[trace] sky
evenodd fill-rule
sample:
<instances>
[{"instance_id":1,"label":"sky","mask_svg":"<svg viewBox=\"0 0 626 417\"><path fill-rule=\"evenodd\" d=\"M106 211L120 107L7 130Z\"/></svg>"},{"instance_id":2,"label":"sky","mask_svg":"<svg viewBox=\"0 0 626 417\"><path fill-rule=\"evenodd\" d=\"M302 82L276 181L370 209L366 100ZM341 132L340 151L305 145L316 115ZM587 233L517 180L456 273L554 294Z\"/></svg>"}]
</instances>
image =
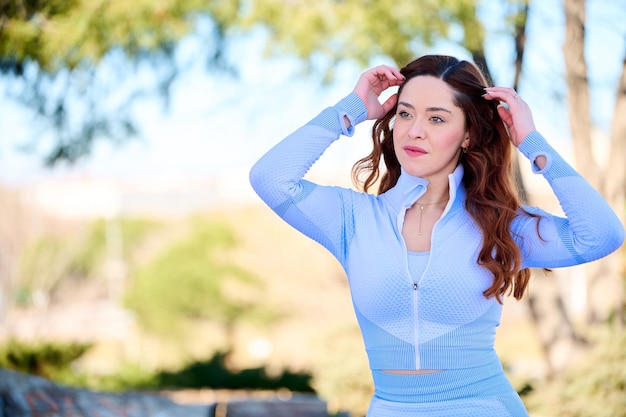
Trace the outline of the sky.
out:
<instances>
[{"instance_id":1,"label":"sky","mask_svg":"<svg viewBox=\"0 0 626 417\"><path fill-rule=\"evenodd\" d=\"M32 115L4 98L0 103L0 183L9 186L26 186L61 178L85 178L158 183L163 186L210 181L226 198L255 199L247 181L247 174L252 164L275 143L350 92L363 69L351 64L343 64L334 83L323 87L317 78L301 75L298 61L289 57L267 59L263 55L265 32L260 30L230 40L227 57L239 71L238 77L216 72L207 72L204 63L197 59L199 41L192 37L182 43L177 53L187 70L174 82L169 110L165 113L157 101L144 101L135 108L142 132L139 138L119 147L100 141L90 157L70 167L43 168L39 156L17 152L16 147L32 137ZM567 112L562 94L564 90L562 46L564 21L560 0L532 1L528 30L527 57L519 92L532 108L538 130L567 156L569 146ZM626 25L614 23L626 21L626 5L606 0L589 0L587 57L591 78L596 84L592 91L594 121L601 127L607 128L612 115L615 85L625 49ZM354 138L336 142L313 169L312 175L324 181L349 185L350 168L355 161L370 151L369 122L359 129ZM484 8L483 19L488 30L487 55L497 83L510 86L513 75L513 51L510 36L502 33L504 25L499 10ZM469 59L467 52L450 43L441 43L425 53L450 54ZM7 80L0 80L0 95L4 96ZM381 59L371 64L391 64Z\"/></svg>"}]
</instances>

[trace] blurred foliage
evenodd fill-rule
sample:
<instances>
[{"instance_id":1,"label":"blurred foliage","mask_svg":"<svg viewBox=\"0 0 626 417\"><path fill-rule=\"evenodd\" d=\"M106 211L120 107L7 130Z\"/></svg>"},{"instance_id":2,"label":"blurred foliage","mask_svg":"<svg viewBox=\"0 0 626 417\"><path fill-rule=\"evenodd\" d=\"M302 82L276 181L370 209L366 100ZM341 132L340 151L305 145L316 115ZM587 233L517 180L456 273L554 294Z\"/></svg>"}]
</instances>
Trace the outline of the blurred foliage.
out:
<instances>
[{"instance_id":1,"label":"blurred foliage","mask_svg":"<svg viewBox=\"0 0 626 417\"><path fill-rule=\"evenodd\" d=\"M90 348L90 344L71 343L67 344L55 342L43 342L34 344L32 343L14 340L10 340L0 347L0 367L31 374L54 380L65 374L72 374L71 366L74 361L79 358Z\"/></svg>"},{"instance_id":2,"label":"blurred foliage","mask_svg":"<svg viewBox=\"0 0 626 417\"><path fill-rule=\"evenodd\" d=\"M235 0L212 2L197 0L128 1L122 0L21 0L0 3L0 57L4 70L19 73L30 61L49 74L67 69L72 70L84 64L98 64L111 50L120 49L131 59L147 53L171 49L175 43L192 31L198 17L208 17L215 23L212 35L222 40L229 32L243 31L259 25L267 27L271 33L270 50L277 54L290 53L307 60L317 53L328 57L331 63L350 58L366 65L373 56L388 56L400 65L412 59L420 45L431 45L438 39L452 39L472 51L483 50L484 29L475 12L480 3L475 0L377 0L347 0L343 1L323 0L314 2L275 0ZM513 9L527 0L507 0ZM218 55L225 44L217 43L214 52ZM463 32L453 34L455 27Z\"/></svg>"},{"instance_id":3,"label":"blurred foliage","mask_svg":"<svg viewBox=\"0 0 626 417\"><path fill-rule=\"evenodd\" d=\"M309 68L324 74L326 80L331 79L337 62L348 60L367 66L372 58L386 56L401 66L439 39L449 39L467 49L479 64L486 67L483 45L486 32L476 12L481 2L474 0L353 0L335 1L239 0L217 1L189 0L134 1L118 0L20 0L0 3L0 73L12 81L6 94L34 111L44 123L34 135L34 143L24 148L34 152L42 135L54 131L56 143L47 153L46 162L74 161L88 154L96 140L101 139L122 143L139 133L133 114L133 103L138 98L157 91L167 101L171 84L189 64L176 61L176 47L183 40L195 35L199 48L194 58L207 61L207 68L234 70L226 58L229 37L262 26L270 32L266 53L276 56L288 54L297 56ZM502 0L507 6L512 34L513 18L528 0Z\"/></svg>"},{"instance_id":4,"label":"blurred foliage","mask_svg":"<svg viewBox=\"0 0 626 417\"><path fill-rule=\"evenodd\" d=\"M117 367L115 372L104 374L90 374L83 372L72 375L63 375L55 381L64 385L85 388L98 391L111 392L122 392L132 390L150 390L158 388L156 373L152 370L148 370L137 365L125 363Z\"/></svg>"},{"instance_id":5,"label":"blurred foliage","mask_svg":"<svg viewBox=\"0 0 626 417\"><path fill-rule=\"evenodd\" d=\"M194 218L190 228L191 232L182 240L174 242L151 262L135 272L125 296L126 306L136 313L139 322L146 330L161 336L179 336L191 329L197 320L208 320L222 324L227 333L231 332L236 323L243 320L263 325L273 322L278 316L264 303L262 282L250 272L240 267L227 257L227 251L237 244L236 238L232 230L223 224L200 218Z\"/></svg>"},{"instance_id":6,"label":"blurred foliage","mask_svg":"<svg viewBox=\"0 0 626 417\"><path fill-rule=\"evenodd\" d=\"M99 220L92 223L83 236L72 234L47 234L40 237L25 247L20 258L20 270L17 297L17 303L23 305L32 303L35 294L51 297L63 282L70 280L93 278L102 274L101 268L107 257L112 255L110 245L111 234L119 233L118 237L122 259L130 263L130 254L134 248L138 246L147 235L158 228L158 223L150 220L125 218L110 220Z\"/></svg>"},{"instance_id":7,"label":"blurred foliage","mask_svg":"<svg viewBox=\"0 0 626 417\"><path fill-rule=\"evenodd\" d=\"M0 2L0 73L9 81L6 92L9 97L33 111L39 123L33 124L33 143L22 144L25 151L46 153L44 162L52 164L62 161L72 162L88 154L96 140L105 139L120 144L138 134L132 106L137 98L156 92L167 101L170 85L177 76L179 69L175 59L175 47L183 37L195 28L199 16L210 16L211 24L208 32L206 60L214 67L220 67L226 26L230 25L238 9L238 1L166 0L156 2L148 0L127 1L123 0L20 0ZM39 145L42 138L53 133L55 140L53 146L43 151Z\"/></svg>"},{"instance_id":8,"label":"blurred foliage","mask_svg":"<svg viewBox=\"0 0 626 417\"><path fill-rule=\"evenodd\" d=\"M120 49L130 58L137 58L146 53L171 50L172 45L193 29L194 18L202 14L207 14L221 27L231 24L239 9L239 1L210 2L199 0L137 0L130 2L123 0L17 0L0 3L0 56L3 70L19 74L32 62L47 73L55 73L64 70L73 70L83 65L97 65L111 50Z\"/></svg>"},{"instance_id":9,"label":"blurred foliage","mask_svg":"<svg viewBox=\"0 0 626 417\"><path fill-rule=\"evenodd\" d=\"M20 258L20 269L17 299L18 304L23 305L31 304L37 295L48 297L64 279L71 275L71 264L80 249L75 240L49 235L40 238L31 244L26 246Z\"/></svg>"},{"instance_id":10,"label":"blurred foliage","mask_svg":"<svg viewBox=\"0 0 626 417\"><path fill-rule=\"evenodd\" d=\"M213 357L206 361L195 362L178 371L163 371L157 374L156 379L159 388L184 388L243 389L274 390L284 388L298 392L313 392L310 382L312 378L311 374L304 372L292 372L285 370L275 375L271 375L265 367L252 368L240 370L231 370L226 364L226 360L229 355L229 352L217 352Z\"/></svg>"},{"instance_id":11,"label":"blurred foliage","mask_svg":"<svg viewBox=\"0 0 626 417\"><path fill-rule=\"evenodd\" d=\"M102 391L150 390L190 388L277 390L282 388L297 392L313 392L310 382L312 377L309 373L283 370L279 373L271 374L263 367L235 370L228 369L226 362L229 353L217 352L208 360L191 363L181 369L156 372L129 365L122 366L117 372L105 375L88 374L75 370L72 364L80 358L90 349L91 345L75 343L55 343L45 342L35 343L12 340L0 347L0 367L42 377L66 386L79 387Z\"/></svg>"},{"instance_id":12,"label":"blurred foliage","mask_svg":"<svg viewBox=\"0 0 626 417\"><path fill-rule=\"evenodd\" d=\"M413 59L424 46L430 46L438 39L450 39L473 51L482 50L484 38L484 29L476 14L477 1L473 0L380 0L376 1L360 0L347 0L343 1L325 0L313 2L276 0L250 1L249 11L243 18L244 24L250 26L262 24L269 28L271 35L268 51L273 55L290 54L312 63L315 58L325 57L327 64L323 69L330 77L336 63L343 60L353 60L366 67L373 57L388 56L398 65L403 65ZM454 28L461 29L455 33Z\"/></svg>"},{"instance_id":13,"label":"blurred foliage","mask_svg":"<svg viewBox=\"0 0 626 417\"><path fill-rule=\"evenodd\" d=\"M569 369L551 381L540 382L533 384L531 392L524 397L524 401L532 414L545 415L556 417L626 417L626 358L626 333L622 330L597 328L594 338L595 347L588 355L572 363Z\"/></svg>"},{"instance_id":14,"label":"blurred foliage","mask_svg":"<svg viewBox=\"0 0 626 417\"><path fill-rule=\"evenodd\" d=\"M107 248L112 244L111 240L118 239L120 246L122 259L126 262L131 262L131 252L151 233L155 231L161 226L159 222L152 220L141 218L118 218L109 220L101 219L96 221L92 224L88 235L85 242L81 246L81 251L73 258L71 266L72 271L83 276L87 276L99 267L104 260L107 254Z\"/></svg>"}]
</instances>

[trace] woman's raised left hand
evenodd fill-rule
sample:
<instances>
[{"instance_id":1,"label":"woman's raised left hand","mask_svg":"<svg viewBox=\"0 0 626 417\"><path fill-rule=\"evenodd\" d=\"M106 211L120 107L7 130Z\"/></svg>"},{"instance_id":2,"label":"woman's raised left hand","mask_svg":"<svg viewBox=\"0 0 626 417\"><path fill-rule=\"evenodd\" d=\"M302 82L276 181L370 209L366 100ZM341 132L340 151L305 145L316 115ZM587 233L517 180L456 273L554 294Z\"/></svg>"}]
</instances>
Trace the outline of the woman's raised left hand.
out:
<instances>
[{"instance_id":1,"label":"woman's raised left hand","mask_svg":"<svg viewBox=\"0 0 626 417\"><path fill-rule=\"evenodd\" d=\"M372 68L361 74L353 91L363 100L367 110L367 118L373 120L379 119L385 116L386 113L394 107L397 101L397 94L392 94L382 105L379 101L379 95L390 87L399 86L404 82L405 78L398 69L385 65L382 65Z\"/></svg>"},{"instance_id":2,"label":"woman's raised left hand","mask_svg":"<svg viewBox=\"0 0 626 417\"><path fill-rule=\"evenodd\" d=\"M517 147L524 139L528 134L536 130L531 110L529 106L517 93L514 89L503 87L489 87L485 89L486 93L483 97L489 100L497 100L506 103L506 107L502 105L498 106L498 113L508 128L512 143Z\"/></svg>"}]
</instances>

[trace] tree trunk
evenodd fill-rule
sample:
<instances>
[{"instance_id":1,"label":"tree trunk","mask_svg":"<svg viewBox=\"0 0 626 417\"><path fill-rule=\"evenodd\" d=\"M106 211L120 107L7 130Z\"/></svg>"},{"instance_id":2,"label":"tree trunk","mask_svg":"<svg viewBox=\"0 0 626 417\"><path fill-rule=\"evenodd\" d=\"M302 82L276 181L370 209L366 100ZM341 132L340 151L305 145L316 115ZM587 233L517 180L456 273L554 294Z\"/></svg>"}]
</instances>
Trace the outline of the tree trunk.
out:
<instances>
[{"instance_id":1,"label":"tree trunk","mask_svg":"<svg viewBox=\"0 0 626 417\"><path fill-rule=\"evenodd\" d=\"M591 138L592 126L590 116L590 98L587 68L584 51L585 31L585 8L586 0L564 0L565 20L565 37L563 46L568 92L568 103L570 127L577 169L594 187L598 187L600 177L597 171L597 165L594 159Z\"/></svg>"},{"instance_id":2,"label":"tree trunk","mask_svg":"<svg viewBox=\"0 0 626 417\"><path fill-rule=\"evenodd\" d=\"M625 184L624 152L624 120L620 120L624 112L624 75L621 80L616 105L613 127L611 155L607 165L594 160L594 154L592 144L589 89L586 63L584 53L585 29L585 0L565 0L566 34L563 48L569 95L568 99L570 126L577 169L595 188L602 192L614 209L619 213L623 220ZM619 322L623 321L623 279L622 275L623 253L619 251L610 256L587 265L587 292L586 321L590 324L608 321L614 315L619 315ZM607 179L603 185L602 179Z\"/></svg>"},{"instance_id":3,"label":"tree trunk","mask_svg":"<svg viewBox=\"0 0 626 417\"><path fill-rule=\"evenodd\" d=\"M533 271L533 280L531 284L528 297L528 304L532 319L537 329L545 356L547 365L547 378L550 379L576 361L580 355L587 350L588 342L576 333L567 312L555 278L550 272L546 274L539 271Z\"/></svg>"},{"instance_id":4,"label":"tree trunk","mask_svg":"<svg viewBox=\"0 0 626 417\"><path fill-rule=\"evenodd\" d=\"M528 1L521 6L516 15L514 20L515 38L515 50L516 54L515 65L515 73L513 87L516 91L519 85L519 80L522 72L526 41L526 31L529 7Z\"/></svg>"},{"instance_id":5,"label":"tree trunk","mask_svg":"<svg viewBox=\"0 0 626 417\"><path fill-rule=\"evenodd\" d=\"M544 354L548 377L552 377L563 369L570 362L572 358L583 350L586 343L575 331L560 293L558 283L554 276L544 276L539 272L534 271L532 281L526 301L527 301L532 321L538 333ZM515 23L515 72L513 89L518 90L523 64L526 42L526 30L529 7L528 3L524 3L517 11L513 19ZM515 159L515 170L516 180L519 186L521 201L525 204L532 204L529 194L525 186L521 172L520 164L527 162L516 153Z\"/></svg>"},{"instance_id":6,"label":"tree trunk","mask_svg":"<svg viewBox=\"0 0 626 417\"><path fill-rule=\"evenodd\" d=\"M625 50L622 66L621 76L617 88L616 100L611 131L611 143L607 168L603 184L602 192L616 212L622 223L626 225L626 163L626 116L626 65L626 52ZM624 293L624 244L620 249L605 259L599 262L603 268L594 270L595 274L591 276L593 309L591 319L601 319L615 313L615 323L622 326L626 323L624 307L625 302ZM603 311L607 307L614 307L606 304L606 295L603 289L603 281L606 281L606 287L615 300L614 311Z\"/></svg>"}]
</instances>

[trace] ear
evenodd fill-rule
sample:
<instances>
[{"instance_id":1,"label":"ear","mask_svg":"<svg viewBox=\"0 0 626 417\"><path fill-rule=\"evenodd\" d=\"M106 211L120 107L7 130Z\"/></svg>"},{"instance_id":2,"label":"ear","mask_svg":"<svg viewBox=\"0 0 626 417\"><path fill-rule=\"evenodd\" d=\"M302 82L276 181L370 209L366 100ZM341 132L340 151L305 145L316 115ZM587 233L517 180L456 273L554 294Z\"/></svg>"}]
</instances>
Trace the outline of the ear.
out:
<instances>
[{"instance_id":1,"label":"ear","mask_svg":"<svg viewBox=\"0 0 626 417\"><path fill-rule=\"evenodd\" d=\"M469 137L467 134L461 144L461 148L465 148L469 147L470 141Z\"/></svg>"}]
</instances>

